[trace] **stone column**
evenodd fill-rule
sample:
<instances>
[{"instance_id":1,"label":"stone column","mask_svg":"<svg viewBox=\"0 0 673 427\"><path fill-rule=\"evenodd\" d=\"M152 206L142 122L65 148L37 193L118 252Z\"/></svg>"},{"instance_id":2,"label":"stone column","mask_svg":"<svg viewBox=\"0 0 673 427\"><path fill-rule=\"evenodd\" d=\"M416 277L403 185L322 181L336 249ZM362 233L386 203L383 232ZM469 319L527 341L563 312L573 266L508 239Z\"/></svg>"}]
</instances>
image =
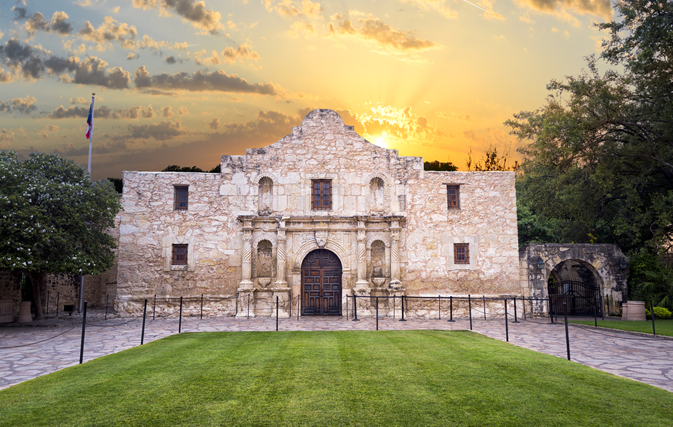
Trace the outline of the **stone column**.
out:
<instances>
[{"instance_id":1,"label":"stone column","mask_svg":"<svg viewBox=\"0 0 673 427\"><path fill-rule=\"evenodd\" d=\"M393 221L390 228L391 232L391 247L390 254L391 278L390 285L391 289L399 289L403 287L400 278L400 255L399 250L400 228L398 221Z\"/></svg>"},{"instance_id":2,"label":"stone column","mask_svg":"<svg viewBox=\"0 0 673 427\"><path fill-rule=\"evenodd\" d=\"M357 280L354 288L354 292L363 293L369 292L369 283L366 279L366 233L365 222L359 220L357 230Z\"/></svg>"},{"instance_id":3,"label":"stone column","mask_svg":"<svg viewBox=\"0 0 673 427\"><path fill-rule=\"evenodd\" d=\"M254 288L251 279L252 253L252 248L251 244L253 228L251 222L246 220L242 229L244 242L243 246L242 263L242 278L238 288L238 296L237 313L236 317L248 317L248 304L250 317L254 317L255 313L255 308Z\"/></svg>"},{"instance_id":4,"label":"stone column","mask_svg":"<svg viewBox=\"0 0 673 427\"><path fill-rule=\"evenodd\" d=\"M252 236L252 230L244 229L243 232L243 240L244 238L242 261L242 279L239 285L239 289L253 289L253 283L251 280L252 252L251 242Z\"/></svg>"},{"instance_id":5,"label":"stone column","mask_svg":"<svg viewBox=\"0 0 673 427\"><path fill-rule=\"evenodd\" d=\"M286 231L284 227L278 229L277 234L277 246L276 250L277 262L277 269L276 281L274 283L274 287L283 288L287 287L287 282L285 281L286 263Z\"/></svg>"}]
</instances>

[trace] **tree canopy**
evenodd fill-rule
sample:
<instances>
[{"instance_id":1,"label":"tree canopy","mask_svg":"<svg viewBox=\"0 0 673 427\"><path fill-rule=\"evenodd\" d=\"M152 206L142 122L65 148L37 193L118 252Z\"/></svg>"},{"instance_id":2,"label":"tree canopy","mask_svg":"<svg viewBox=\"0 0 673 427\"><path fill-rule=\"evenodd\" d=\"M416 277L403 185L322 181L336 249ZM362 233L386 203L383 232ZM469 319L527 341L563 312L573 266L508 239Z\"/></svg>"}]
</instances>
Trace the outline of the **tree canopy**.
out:
<instances>
[{"instance_id":1,"label":"tree canopy","mask_svg":"<svg viewBox=\"0 0 673 427\"><path fill-rule=\"evenodd\" d=\"M115 216L121 208L119 198L111 182L107 180L92 182L87 172L72 161L58 156L34 153L25 161L20 161L14 152L0 152L0 269L25 273L32 283L36 315L41 318L41 310L39 277L45 273L101 274L113 265L115 241L105 230L113 227Z\"/></svg>"},{"instance_id":2,"label":"tree canopy","mask_svg":"<svg viewBox=\"0 0 673 427\"><path fill-rule=\"evenodd\" d=\"M618 243L627 252L647 247L651 250L662 250L672 243L673 229L673 4L666 2L648 2L631 0L616 5L620 20L598 25L601 29L610 31L611 38L605 44L601 57L613 65L623 65L623 72L612 70L600 74L595 57L588 57L588 69L577 76L569 76L563 81L552 80L547 88L552 92L544 106L535 111L521 112L506 122L512 133L530 144L519 150L524 156L521 176L517 183L517 193L520 201L538 221L552 226L552 233L558 241Z\"/></svg>"}]
</instances>

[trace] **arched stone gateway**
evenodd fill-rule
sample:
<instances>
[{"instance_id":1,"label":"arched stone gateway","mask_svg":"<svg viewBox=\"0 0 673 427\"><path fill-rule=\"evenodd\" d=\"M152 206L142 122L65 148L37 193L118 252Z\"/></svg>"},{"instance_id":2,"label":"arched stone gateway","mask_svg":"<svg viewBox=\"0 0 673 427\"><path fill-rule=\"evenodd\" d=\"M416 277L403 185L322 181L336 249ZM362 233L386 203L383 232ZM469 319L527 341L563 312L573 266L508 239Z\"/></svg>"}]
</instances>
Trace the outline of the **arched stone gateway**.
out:
<instances>
[{"instance_id":1,"label":"arched stone gateway","mask_svg":"<svg viewBox=\"0 0 673 427\"><path fill-rule=\"evenodd\" d=\"M323 249L319 249L311 252L304 258L301 269L302 315L341 315L342 279L342 266L340 260L333 252Z\"/></svg>"},{"instance_id":2,"label":"arched stone gateway","mask_svg":"<svg viewBox=\"0 0 673 427\"><path fill-rule=\"evenodd\" d=\"M522 274L522 292L525 296L537 299L533 306L534 313L548 313L550 294L554 301L552 310L561 310L563 300L567 302L569 309L574 303L574 314L593 315L593 298L597 298L596 306L599 314L603 311L607 314L620 311L622 303L626 301L628 269L628 259L615 244L527 244L520 249L520 263Z\"/></svg>"}]
</instances>

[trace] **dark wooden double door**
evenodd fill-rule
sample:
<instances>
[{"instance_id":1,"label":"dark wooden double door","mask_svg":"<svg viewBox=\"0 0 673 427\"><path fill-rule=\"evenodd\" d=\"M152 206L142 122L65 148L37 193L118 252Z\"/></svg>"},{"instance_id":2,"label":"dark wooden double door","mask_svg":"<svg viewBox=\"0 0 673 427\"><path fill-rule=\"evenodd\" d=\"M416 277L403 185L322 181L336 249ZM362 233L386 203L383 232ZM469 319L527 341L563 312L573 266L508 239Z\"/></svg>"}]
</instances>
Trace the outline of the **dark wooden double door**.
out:
<instances>
[{"instance_id":1,"label":"dark wooden double door","mask_svg":"<svg viewBox=\"0 0 673 427\"><path fill-rule=\"evenodd\" d=\"M302 264L302 315L341 315L342 273L342 267L339 258L333 253L328 250L322 249L318 249L308 254Z\"/></svg>"}]
</instances>

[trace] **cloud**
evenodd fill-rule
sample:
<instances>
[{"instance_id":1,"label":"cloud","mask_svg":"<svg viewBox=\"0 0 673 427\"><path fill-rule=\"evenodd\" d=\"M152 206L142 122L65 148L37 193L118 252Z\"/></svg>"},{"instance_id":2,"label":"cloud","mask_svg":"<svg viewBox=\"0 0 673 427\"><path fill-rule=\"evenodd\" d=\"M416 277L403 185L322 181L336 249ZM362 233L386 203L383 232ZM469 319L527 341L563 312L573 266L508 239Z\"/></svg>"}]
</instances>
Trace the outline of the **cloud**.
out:
<instances>
[{"instance_id":1,"label":"cloud","mask_svg":"<svg viewBox=\"0 0 673 427\"><path fill-rule=\"evenodd\" d=\"M178 50L185 50L189 47L187 42L179 42L157 41L153 40L150 36L144 34L141 40L136 41L136 48L141 49L149 49L157 52L160 48L164 48Z\"/></svg>"},{"instance_id":2,"label":"cloud","mask_svg":"<svg viewBox=\"0 0 673 427\"><path fill-rule=\"evenodd\" d=\"M613 8L610 0L515 0L519 5L536 11L555 15L566 21L572 21L568 11L571 10L581 15L591 15L598 16L609 21L613 15Z\"/></svg>"},{"instance_id":3,"label":"cloud","mask_svg":"<svg viewBox=\"0 0 673 427\"><path fill-rule=\"evenodd\" d=\"M241 44L235 48L231 47L228 47L223 50L222 55L225 63L234 63L238 59L259 59L260 57L258 53L252 50L248 44Z\"/></svg>"},{"instance_id":4,"label":"cloud","mask_svg":"<svg viewBox=\"0 0 673 427\"><path fill-rule=\"evenodd\" d=\"M174 64L178 62L182 63L182 60L180 59L176 59L173 55L166 57L164 61L168 64Z\"/></svg>"},{"instance_id":5,"label":"cloud","mask_svg":"<svg viewBox=\"0 0 673 427\"><path fill-rule=\"evenodd\" d=\"M17 112L23 114L29 114L38 108L33 104L36 102L36 98L29 96L23 98L14 98L10 100L0 102L0 112L8 113L13 112Z\"/></svg>"},{"instance_id":6,"label":"cloud","mask_svg":"<svg viewBox=\"0 0 673 427\"><path fill-rule=\"evenodd\" d=\"M417 144L429 146L435 145L437 137L447 137L442 130L430 124L425 116L415 114L410 106L400 108L396 108L391 106L375 106L361 114L354 115L362 125L364 130L362 134L372 138L385 135L385 139L392 140L399 144Z\"/></svg>"},{"instance_id":7,"label":"cloud","mask_svg":"<svg viewBox=\"0 0 673 427\"><path fill-rule=\"evenodd\" d=\"M147 139L151 138L162 141L171 139L185 133L179 120L175 122L171 121L163 121L157 124L137 125L129 125L128 129L131 134L127 137L138 139Z\"/></svg>"},{"instance_id":8,"label":"cloud","mask_svg":"<svg viewBox=\"0 0 673 427\"><path fill-rule=\"evenodd\" d=\"M208 124L211 129L216 129L219 127L220 123L219 119L217 118L213 118Z\"/></svg>"},{"instance_id":9,"label":"cloud","mask_svg":"<svg viewBox=\"0 0 673 427\"><path fill-rule=\"evenodd\" d=\"M45 75L58 76L62 82L78 84L96 85L116 89L129 88L130 74L119 67L107 69L108 63L101 59L91 56L84 59L74 56L66 58L59 57L49 54L42 48L24 44L12 38L3 45L0 45L0 56L10 68L15 76L20 76L28 80L43 79Z\"/></svg>"},{"instance_id":10,"label":"cloud","mask_svg":"<svg viewBox=\"0 0 673 427\"><path fill-rule=\"evenodd\" d=\"M68 36L72 31L71 23L67 22L68 16L65 12L61 11L62 12L54 12L50 21L45 21L43 16L40 12L36 12L25 22L24 27L26 29L29 38L34 37L37 31L43 31L46 33L56 33L63 37Z\"/></svg>"},{"instance_id":11,"label":"cloud","mask_svg":"<svg viewBox=\"0 0 673 427\"><path fill-rule=\"evenodd\" d=\"M133 52L129 52L129 53L126 59L129 60L131 60L139 58L139 55Z\"/></svg>"},{"instance_id":12,"label":"cloud","mask_svg":"<svg viewBox=\"0 0 673 427\"><path fill-rule=\"evenodd\" d=\"M302 0L302 11L305 16L310 17L317 18L321 18L321 14L323 10L319 2L314 3L309 0Z\"/></svg>"},{"instance_id":13,"label":"cloud","mask_svg":"<svg viewBox=\"0 0 673 427\"><path fill-rule=\"evenodd\" d=\"M183 106L180 106L178 109L178 115L182 116L184 115L188 115L190 114L187 108Z\"/></svg>"},{"instance_id":14,"label":"cloud","mask_svg":"<svg viewBox=\"0 0 673 427\"><path fill-rule=\"evenodd\" d=\"M355 27L350 19L344 19L336 23L330 22L328 25L329 36L348 36L372 43L381 48L389 52L397 53L414 52L431 49L439 47L439 45L431 41L420 39L413 35L410 31L404 32L389 26L373 16L369 15L363 18L358 18L357 22L362 25L358 28Z\"/></svg>"},{"instance_id":15,"label":"cloud","mask_svg":"<svg viewBox=\"0 0 673 427\"><path fill-rule=\"evenodd\" d=\"M174 117L174 114L171 106L165 106L160 109L163 117L170 118Z\"/></svg>"},{"instance_id":16,"label":"cloud","mask_svg":"<svg viewBox=\"0 0 673 427\"><path fill-rule=\"evenodd\" d=\"M194 60L197 65L220 65L220 59L218 54L216 51L212 51L211 57L201 58L200 57L206 55L206 49L202 49L204 50L199 51L194 54Z\"/></svg>"},{"instance_id":17,"label":"cloud","mask_svg":"<svg viewBox=\"0 0 673 427\"><path fill-rule=\"evenodd\" d=\"M156 116L151 104L147 106L133 106L126 109L115 109L113 110L106 106L101 106L95 107L94 115L94 119L99 118L121 120L138 119L142 118L146 119L150 119ZM59 119L84 118L88 117L89 107L82 107L75 105L70 106L66 108L62 105L48 113L47 117L51 119Z\"/></svg>"},{"instance_id":18,"label":"cloud","mask_svg":"<svg viewBox=\"0 0 673 427\"><path fill-rule=\"evenodd\" d=\"M221 22L221 14L213 10L207 9L204 1L186 0L133 0L133 6L145 10L149 8L158 9L163 16L170 16L171 11L180 16L183 20L188 22L193 26L200 29L206 33L216 34L223 26Z\"/></svg>"},{"instance_id":19,"label":"cloud","mask_svg":"<svg viewBox=\"0 0 673 427\"><path fill-rule=\"evenodd\" d=\"M10 9L14 12L14 20L20 20L27 19L28 17L27 13L28 13L27 9L28 8L15 6Z\"/></svg>"},{"instance_id":20,"label":"cloud","mask_svg":"<svg viewBox=\"0 0 673 427\"><path fill-rule=\"evenodd\" d=\"M270 12L275 11L281 16L290 17L295 16L302 15L302 11L294 5L292 0L261 0L265 5L266 10Z\"/></svg>"},{"instance_id":21,"label":"cloud","mask_svg":"<svg viewBox=\"0 0 673 427\"><path fill-rule=\"evenodd\" d=\"M307 22L303 21L295 21L292 25L290 30L286 31L287 35L293 38L298 38L301 36L307 39L316 36L316 31L313 25Z\"/></svg>"},{"instance_id":22,"label":"cloud","mask_svg":"<svg viewBox=\"0 0 673 427\"><path fill-rule=\"evenodd\" d=\"M89 101L86 99L82 97L77 97L79 98L70 98L70 100L69 100L71 104L76 104L89 105Z\"/></svg>"},{"instance_id":23,"label":"cloud","mask_svg":"<svg viewBox=\"0 0 673 427\"><path fill-rule=\"evenodd\" d=\"M198 92L207 91L215 91L233 93L248 93L264 95L272 95L286 97L284 89L272 83L262 83L250 84L244 79L235 74L228 74L220 70L210 73L202 71L197 71L190 75L185 72L181 72L174 74L168 74L164 73L151 76L144 66L140 66L134 73L134 81L137 88L144 89L185 90Z\"/></svg>"},{"instance_id":24,"label":"cloud","mask_svg":"<svg viewBox=\"0 0 673 427\"><path fill-rule=\"evenodd\" d=\"M104 51L111 46L112 41L116 41L122 48L131 49L135 47L135 39L137 35L137 31L135 27L126 23L121 23L109 16L105 16L103 22L98 28L94 28L90 22L86 21L83 28L79 30L78 34L83 40L87 40L95 43L98 51Z\"/></svg>"},{"instance_id":25,"label":"cloud","mask_svg":"<svg viewBox=\"0 0 673 427\"><path fill-rule=\"evenodd\" d=\"M409 3L413 4L423 11L428 11L433 10L437 12L447 19L457 19L457 12L453 10L446 5L447 0L399 0L404 3Z\"/></svg>"}]
</instances>

